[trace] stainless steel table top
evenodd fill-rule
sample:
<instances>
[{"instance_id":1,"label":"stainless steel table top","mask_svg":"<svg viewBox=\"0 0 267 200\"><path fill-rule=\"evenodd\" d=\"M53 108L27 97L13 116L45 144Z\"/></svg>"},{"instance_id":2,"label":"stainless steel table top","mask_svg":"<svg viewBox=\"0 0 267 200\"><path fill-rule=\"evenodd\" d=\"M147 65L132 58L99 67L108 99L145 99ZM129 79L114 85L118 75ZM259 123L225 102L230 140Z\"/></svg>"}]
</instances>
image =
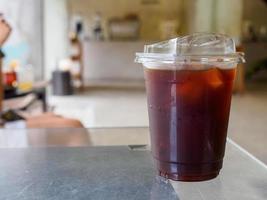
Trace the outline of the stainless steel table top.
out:
<instances>
[{"instance_id":1,"label":"stainless steel table top","mask_svg":"<svg viewBox=\"0 0 267 200\"><path fill-rule=\"evenodd\" d=\"M132 151L127 145L149 145L148 128L104 128L102 129L44 129L22 130L0 130L0 152L1 156L0 169L0 199L78 199L156 199L205 200L263 200L267 199L267 166L232 141L228 140L223 169L218 177L210 181L189 183L183 182L176 182L157 177L149 150Z\"/></svg>"}]
</instances>

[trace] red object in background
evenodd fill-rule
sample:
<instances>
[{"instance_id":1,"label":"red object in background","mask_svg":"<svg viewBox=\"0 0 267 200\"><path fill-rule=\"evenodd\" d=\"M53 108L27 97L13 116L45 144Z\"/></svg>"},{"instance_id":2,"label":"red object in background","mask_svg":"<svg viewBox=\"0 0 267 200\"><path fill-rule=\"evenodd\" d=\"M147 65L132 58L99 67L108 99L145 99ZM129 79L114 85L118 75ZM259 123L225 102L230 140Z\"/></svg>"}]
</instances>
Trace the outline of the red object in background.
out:
<instances>
[{"instance_id":1,"label":"red object in background","mask_svg":"<svg viewBox=\"0 0 267 200\"><path fill-rule=\"evenodd\" d=\"M156 162L160 175L174 180L189 181L199 181L211 179L217 176L222 166L225 149L225 145L227 132L233 82L235 75L235 69L223 70L214 67L214 69L204 70L162 70L146 69L145 74L148 98L150 127L151 135L152 152Z\"/></svg>"},{"instance_id":2,"label":"red object in background","mask_svg":"<svg viewBox=\"0 0 267 200\"><path fill-rule=\"evenodd\" d=\"M16 72L12 71L13 72L7 72L3 74L4 78L3 76L4 81L4 85L9 86L15 87L14 86L14 85L17 81L17 76Z\"/></svg>"}]
</instances>

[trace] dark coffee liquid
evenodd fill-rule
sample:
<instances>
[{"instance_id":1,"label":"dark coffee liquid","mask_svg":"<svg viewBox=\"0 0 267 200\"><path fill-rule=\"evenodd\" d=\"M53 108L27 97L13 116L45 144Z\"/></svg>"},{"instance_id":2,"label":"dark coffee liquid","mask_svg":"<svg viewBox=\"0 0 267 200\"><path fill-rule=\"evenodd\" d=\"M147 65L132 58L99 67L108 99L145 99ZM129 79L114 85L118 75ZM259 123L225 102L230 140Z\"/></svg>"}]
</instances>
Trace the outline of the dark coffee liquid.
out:
<instances>
[{"instance_id":1,"label":"dark coffee liquid","mask_svg":"<svg viewBox=\"0 0 267 200\"><path fill-rule=\"evenodd\" d=\"M152 152L157 164L160 175L176 180L189 181L198 181L210 179L217 176L222 166L222 161L224 156L226 139L230 107L233 81L235 76L235 69L223 70L216 68L205 70L167 70L145 69L145 75L148 99Z\"/></svg>"}]
</instances>

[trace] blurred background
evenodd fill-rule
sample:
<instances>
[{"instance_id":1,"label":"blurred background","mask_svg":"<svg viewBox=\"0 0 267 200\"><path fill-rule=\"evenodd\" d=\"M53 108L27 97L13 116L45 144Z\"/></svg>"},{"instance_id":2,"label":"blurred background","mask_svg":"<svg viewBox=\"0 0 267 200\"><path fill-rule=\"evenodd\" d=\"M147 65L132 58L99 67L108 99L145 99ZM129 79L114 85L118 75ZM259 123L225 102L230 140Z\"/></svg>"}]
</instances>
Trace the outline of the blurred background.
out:
<instances>
[{"instance_id":1,"label":"blurred background","mask_svg":"<svg viewBox=\"0 0 267 200\"><path fill-rule=\"evenodd\" d=\"M148 121L146 99L142 66L134 63L135 52L143 51L143 45L196 32L212 32L229 34L236 42L238 51L245 51L247 63L238 66L237 76L235 84L229 128L229 136L252 152L263 161L267 163L267 151L265 147L267 143L267 69L267 2L263 0L137 0L14 0L0 0L0 11L11 25L13 30L10 37L3 47L5 54L2 70L5 90L4 111L19 110L28 116L35 118L46 113L51 113L67 119L73 119L85 127L115 127L148 126ZM48 127L53 125L49 122L43 126ZM69 126L63 122L61 127Z\"/></svg>"}]
</instances>

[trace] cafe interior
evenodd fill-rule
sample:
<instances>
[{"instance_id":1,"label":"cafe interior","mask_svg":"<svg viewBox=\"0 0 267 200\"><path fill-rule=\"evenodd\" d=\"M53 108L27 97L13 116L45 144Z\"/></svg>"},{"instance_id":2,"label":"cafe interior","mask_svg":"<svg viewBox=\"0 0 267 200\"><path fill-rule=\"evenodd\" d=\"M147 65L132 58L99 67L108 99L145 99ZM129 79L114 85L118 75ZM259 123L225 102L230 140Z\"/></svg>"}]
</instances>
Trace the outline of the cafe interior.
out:
<instances>
[{"instance_id":1,"label":"cafe interior","mask_svg":"<svg viewBox=\"0 0 267 200\"><path fill-rule=\"evenodd\" d=\"M143 66L135 62L136 52L143 52L145 45L167 40L198 32L226 34L232 38L236 45L236 51L244 52L246 62L238 64L233 88L232 99L228 130L228 140L232 141L263 165L267 166L267 92L267 0L261 0L115 0L0 0L0 11L12 29L9 37L1 48L5 55L2 64L3 103L0 136L0 148L59 147L109 146L124 145L150 145L148 108Z\"/></svg>"}]
</instances>

